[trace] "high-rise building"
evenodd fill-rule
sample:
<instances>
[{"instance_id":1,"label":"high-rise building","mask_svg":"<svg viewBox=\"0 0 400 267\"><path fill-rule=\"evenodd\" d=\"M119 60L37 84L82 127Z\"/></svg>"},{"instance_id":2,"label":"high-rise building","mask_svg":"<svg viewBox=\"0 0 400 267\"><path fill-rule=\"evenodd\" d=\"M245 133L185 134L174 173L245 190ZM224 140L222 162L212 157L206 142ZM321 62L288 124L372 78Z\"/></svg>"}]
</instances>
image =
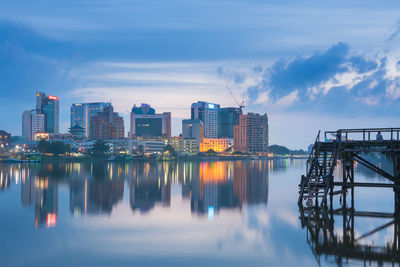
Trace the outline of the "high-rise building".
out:
<instances>
[{"instance_id":1,"label":"high-rise building","mask_svg":"<svg viewBox=\"0 0 400 267\"><path fill-rule=\"evenodd\" d=\"M239 124L239 117L242 113L242 112L241 108L232 107L228 107L226 108L221 108L219 109L218 128L218 137L221 138L233 138L233 128L234 126Z\"/></svg>"},{"instance_id":2,"label":"high-rise building","mask_svg":"<svg viewBox=\"0 0 400 267\"><path fill-rule=\"evenodd\" d=\"M204 129L203 122L199 119L191 120L193 119L188 119L186 120L182 120L182 137L185 139L195 139L197 144L197 149L199 149L201 141L203 138Z\"/></svg>"},{"instance_id":3,"label":"high-rise building","mask_svg":"<svg viewBox=\"0 0 400 267\"><path fill-rule=\"evenodd\" d=\"M123 118L119 116L119 114L113 111L113 107L111 104L109 107L105 107L102 112L101 112L96 115L91 117L90 121L89 138L92 139L120 139L124 138L124 122Z\"/></svg>"},{"instance_id":4,"label":"high-rise building","mask_svg":"<svg viewBox=\"0 0 400 267\"><path fill-rule=\"evenodd\" d=\"M46 94L42 92L37 92L36 95L36 114L43 114L44 116L44 131L50 133L59 133L59 101L57 96L51 96L53 95L46 96Z\"/></svg>"},{"instance_id":5,"label":"high-rise building","mask_svg":"<svg viewBox=\"0 0 400 267\"><path fill-rule=\"evenodd\" d=\"M71 109L71 117L70 126L72 130L76 126L78 126L84 129L84 135L85 137L89 137L90 122L90 118L93 116L97 115L99 112L103 112L103 108L111 106L111 103L107 102L95 102L93 103L78 103L72 104Z\"/></svg>"},{"instance_id":6,"label":"high-rise building","mask_svg":"<svg viewBox=\"0 0 400 267\"><path fill-rule=\"evenodd\" d=\"M147 104L141 104L140 108L135 105L132 109L131 114L130 137L133 138L142 137L140 138L144 138L167 137L165 138L171 137L171 112L165 112L161 114L156 114L154 108Z\"/></svg>"},{"instance_id":7,"label":"high-rise building","mask_svg":"<svg viewBox=\"0 0 400 267\"><path fill-rule=\"evenodd\" d=\"M267 114L262 115L253 113L249 113L246 115L240 115L239 121L239 125L234 126L234 149L237 151L248 152L258 154L264 154L268 153L268 144L269 140L268 129L268 118Z\"/></svg>"},{"instance_id":8,"label":"high-rise building","mask_svg":"<svg viewBox=\"0 0 400 267\"><path fill-rule=\"evenodd\" d=\"M36 110L32 110L28 111L24 111L22 117L22 136L26 139L30 140L31 141L33 140L36 133L45 131L45 115L43 114L38 114L37 115Z\"/></svg>"},{"instance_id":9,"label":"high-rise building","mask_svg":"<svg viewBox=\"0 0 400 267\"><path fill-rule=\"evenodd\" d=\"M191 106L191 119L199 119L203 122L204 128L204 137L207 138L217 138L218 136L218 113L221 105L199 101L197 103L193 103Z\"/></svg>"},{"instance_id":10,"label":"high-rise building","mask_svg":"<svg viewBox=\"0 0 400 267\"><path fill-rule=\"evenodd\" d=\"M25 139L30 140L32 129L31 131L32 123L32 112L36 111L35 110L31 111L26 110L28 111L24 111L22 117L22 137Z\"/></svg>"}]
</instances>

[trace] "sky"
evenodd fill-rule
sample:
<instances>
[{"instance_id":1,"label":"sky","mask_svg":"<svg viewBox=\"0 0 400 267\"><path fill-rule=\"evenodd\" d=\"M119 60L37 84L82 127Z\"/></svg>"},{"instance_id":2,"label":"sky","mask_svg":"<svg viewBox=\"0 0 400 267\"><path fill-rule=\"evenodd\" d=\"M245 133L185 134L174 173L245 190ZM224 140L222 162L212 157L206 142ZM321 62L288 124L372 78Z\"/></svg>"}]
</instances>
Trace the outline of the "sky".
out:
<instances>
[{"instance_id":1,"label":"sky","mask_svg":"<svg viewBox=\"0 0 400 267\"><path fill-rule=\"evenodd\" d=\"M125 130L129 130L129 112L134 104L149 103L159 112L172 111L172 133L177 136L181 131L181 120L190 117L190 104L199 100L217 103L223 106L238 106L226 87L230 87L238 102L246 101L244 112L268 113L270 144L281 144L293 149L305 149L315 138L318 131L364 127L399 127L400 77L400 1L353 1L349 0L323 1L253 0L249 1L203 0L90 1L80 0L57 1L25 0L17 1L1 0L0 8L0 128L20 136L22 111L34 108L36 90L58 96L60 100L60 131L66 133L70 125L70 107L73 102L111 101L114 107L125 119Z\"/></svg>"}]
</instances>

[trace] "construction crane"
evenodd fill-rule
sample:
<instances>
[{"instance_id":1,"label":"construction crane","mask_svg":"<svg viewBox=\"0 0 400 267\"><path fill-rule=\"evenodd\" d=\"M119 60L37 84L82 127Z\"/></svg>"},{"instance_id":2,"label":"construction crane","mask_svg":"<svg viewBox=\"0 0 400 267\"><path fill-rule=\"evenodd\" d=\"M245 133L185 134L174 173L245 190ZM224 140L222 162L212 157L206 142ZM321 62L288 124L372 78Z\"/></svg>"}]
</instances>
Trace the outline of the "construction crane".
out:
<instances>
[{"instance_id":1,"label":"construction crane","mask_svg":"<svg viewBox=\"0 0 400 267\"><path fill-rule=\"evenodd\" d=\"M243 107L244 108L245 107L244 104L245 101L243 100L239 105L239 103L233 94L231 90L227 85L226 87L236 103L240 109L241 112Z\"/></svg>"}]
</instances>

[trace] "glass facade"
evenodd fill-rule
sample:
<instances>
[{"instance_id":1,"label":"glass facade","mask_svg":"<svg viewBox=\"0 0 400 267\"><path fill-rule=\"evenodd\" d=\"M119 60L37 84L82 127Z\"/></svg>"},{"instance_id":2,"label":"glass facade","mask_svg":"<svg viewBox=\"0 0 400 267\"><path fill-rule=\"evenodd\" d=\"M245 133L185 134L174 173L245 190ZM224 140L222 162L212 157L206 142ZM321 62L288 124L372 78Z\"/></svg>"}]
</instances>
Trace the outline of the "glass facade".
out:
<instances>
[{"instance_id":1,"label":"glass facade","mask_svg":"<svg viewBox=\"0 0 400 267\"><path fill-rule=\"evenodd\" d=\"M162 118L136 118L135 128L135 132L137 137L154 136L161 136L162 134Z\"/></svg>"}]
</instances>

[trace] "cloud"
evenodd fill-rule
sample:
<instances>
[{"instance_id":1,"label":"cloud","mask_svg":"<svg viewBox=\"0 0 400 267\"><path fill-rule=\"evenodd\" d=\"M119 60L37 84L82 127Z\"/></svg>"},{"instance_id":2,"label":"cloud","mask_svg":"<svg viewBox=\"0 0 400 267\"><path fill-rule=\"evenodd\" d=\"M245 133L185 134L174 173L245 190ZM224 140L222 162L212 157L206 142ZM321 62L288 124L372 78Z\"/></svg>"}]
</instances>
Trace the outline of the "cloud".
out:
<instances>
[{"instance_id":1,"label":"cloud","mask_svg":"<svg viewBox=\"0 0 400 267\"><path fill-rule=\"evenodd\" d=\"M299 110L311 112L343 114L369 113L379 112L386 114L400 113L395 108L400 99L400 80L399 61L394 55L370 55L366 54L356 55L351 54L349 45L340 41L321 53L315 53L307 57L297 57L290 59L280 59L264 70L262 80L258 84L247 89L247 94L252 104L259 109L266 107L273 109Z\"/></svg>"}]
</instances>

